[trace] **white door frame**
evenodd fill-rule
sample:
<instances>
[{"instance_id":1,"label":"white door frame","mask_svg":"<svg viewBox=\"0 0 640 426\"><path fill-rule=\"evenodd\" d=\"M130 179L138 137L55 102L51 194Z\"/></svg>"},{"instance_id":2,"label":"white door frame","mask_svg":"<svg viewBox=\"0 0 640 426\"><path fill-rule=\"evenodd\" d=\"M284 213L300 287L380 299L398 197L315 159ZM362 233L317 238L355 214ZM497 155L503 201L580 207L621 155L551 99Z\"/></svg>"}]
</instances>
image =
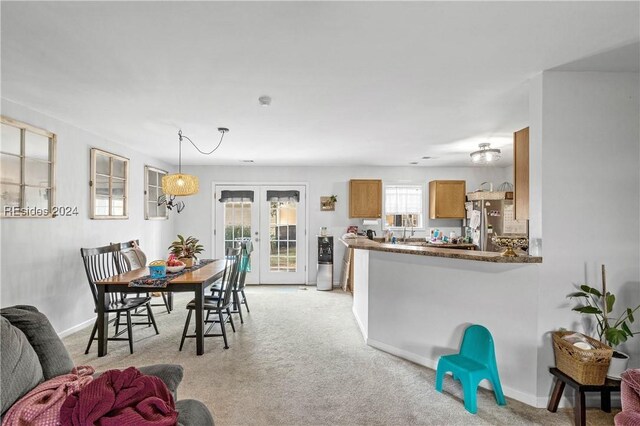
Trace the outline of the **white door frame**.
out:
<instances>
[{"instance_id":1,"label":"white door frame","mask_svg":"<svg viewBox=\"0 0 640 426\"><path fill-rule=\"evenodd\" d=\"M215 236L216 228L216 211L215 207L216 197L216 186L279 186L296 185L305 187L305 229L305 234L304 239L306 247L305 260L306 266L305 285L309 285L309 275L311 272L311 265L309 265L309 256L310 252L309 245L310 207L309 198L309 184L306 182L259 182L251 181L245 182L231 181L212 181L211 194L212 196L210 206L212 212L211 219L211 230L210 235L213 259L220 257L216 252Z\"/></svg>"}]
</instances>

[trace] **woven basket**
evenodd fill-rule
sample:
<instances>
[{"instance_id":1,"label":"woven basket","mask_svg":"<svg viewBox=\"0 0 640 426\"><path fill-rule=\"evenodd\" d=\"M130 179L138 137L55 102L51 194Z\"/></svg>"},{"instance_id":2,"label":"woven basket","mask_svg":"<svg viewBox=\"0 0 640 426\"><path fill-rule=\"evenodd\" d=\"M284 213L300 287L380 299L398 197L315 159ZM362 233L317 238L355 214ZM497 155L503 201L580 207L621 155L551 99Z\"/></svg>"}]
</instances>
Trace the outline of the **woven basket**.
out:
<instances>
[{"instance_id":1,"label":"woven basket","mask_svg":"<svg viewBox=\"0 0 640 426\"><path fill-rule=\"evenodd\" d=\"M571 331L557 331L552 334L556 366L561 371L579 383L586 385L603 385L606 379L606 376L613 352L612 348L588 336L584 336L591 345L597 349L589 350L581 349L562 338L566 335L575 333Z\"/></svg>"}]
</instances>

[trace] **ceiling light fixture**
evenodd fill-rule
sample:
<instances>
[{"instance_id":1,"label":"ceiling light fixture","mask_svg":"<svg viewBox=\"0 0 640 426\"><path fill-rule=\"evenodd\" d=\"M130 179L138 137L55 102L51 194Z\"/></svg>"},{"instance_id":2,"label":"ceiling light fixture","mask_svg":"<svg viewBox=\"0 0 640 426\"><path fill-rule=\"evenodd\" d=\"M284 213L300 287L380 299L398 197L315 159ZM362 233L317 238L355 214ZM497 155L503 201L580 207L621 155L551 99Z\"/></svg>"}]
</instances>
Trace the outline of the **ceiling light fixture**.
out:
<instances>
[{"instance_id":1,"label":"ceiling light fixture","mask_svg":"<svg viewBox=\"0 0 640 426\"><path fill-rule=\"evenodd\" d=\"M480 149L471 153L470 155L472 163L479 164L486 164L497 161L501 158L501 153L500 149L490 148L490 143L482 143L478 145Z\"/></svg>"},{"instance_id":2,"label":"ceiling light fixture","mask_svg":"<svg viewBox=\"0 0 640 426\"><path fill-rule=\"evenodd\" d=\"M195 194L199 191L199 181L197 176L188 174L183 174L181 169L182 149L182 142L184 138L191 143L200 154L209 155L216 151L220 146L226 132L230 132L228 128L221 127L217 129L221 134L221 137L219 142L211 151L207 152L200 150L191 139L183 135L180 129L178 132L179 140L179 169L178 173L166 175L162 179L162 189L164 194L172 196L187 196Z\"/></svg>"}]
</instances>

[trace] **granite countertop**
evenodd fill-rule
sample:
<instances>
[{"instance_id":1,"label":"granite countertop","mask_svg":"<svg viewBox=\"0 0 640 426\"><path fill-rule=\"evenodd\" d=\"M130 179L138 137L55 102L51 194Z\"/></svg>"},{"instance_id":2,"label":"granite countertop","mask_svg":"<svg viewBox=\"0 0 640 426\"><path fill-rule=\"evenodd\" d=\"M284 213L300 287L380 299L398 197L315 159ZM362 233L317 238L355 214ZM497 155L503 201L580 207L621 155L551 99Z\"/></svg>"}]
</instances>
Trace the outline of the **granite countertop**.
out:
<instances>
[{"instance_id":1,"label":"granite countertop","mask_svg":"<svg viewBox=\"0 0 640 426\"><path fill-rule=\"evenodd\" d=\"M530 256L505 257L496 252L476 251L437 247L414 246L408 245L384 243L380 243L370 240L365 237L359 237L352 239L339 239L342 243L351 248L404 254L429 256L468 260L498 263L542 263L542 257Z\"/></svg>"}]
</instances>

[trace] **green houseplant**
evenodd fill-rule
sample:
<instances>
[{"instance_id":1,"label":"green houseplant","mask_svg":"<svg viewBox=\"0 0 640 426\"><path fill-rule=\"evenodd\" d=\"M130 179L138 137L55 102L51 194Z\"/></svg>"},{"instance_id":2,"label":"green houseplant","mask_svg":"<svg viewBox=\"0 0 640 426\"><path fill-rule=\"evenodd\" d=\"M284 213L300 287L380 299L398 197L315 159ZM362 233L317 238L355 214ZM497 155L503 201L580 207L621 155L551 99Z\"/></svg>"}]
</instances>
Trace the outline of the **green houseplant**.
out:
<instances>
[{"instance_id":1,"label":"green houseplant","mask_svg":"<svg viewBox=\"0 0 640 426\"><path fill-rule=\"evenodd\" d=\"M200 254L203 250L203 246L199 244L199 240L192 236L187 237L186 239L181 235L177 234L177 240L173 241L169 247L170 252L186 264L187 268L193 266L194 260L197 260L197 254Z\"/></svg>"},{"instance_id":2,"label":"green houseplant","mask_svg":"<svg viewBox=\"0 0 640 426\"><path fill-rule=\"evenodd\" d=\"M620 344L631 338L636 334L640 334L640 331L633 332L629 326L635 321L634 314L640 308L640 304L634 308L626 307L618 317L612 315L616 297L606 289L606 278L605 265L602 265L602 289L600 290L585 284L580 286L580 291L569 294L567 298L579 300L578 305L571 310L587 315L592 315L596 321L596 330L599 340L614 348L613 356L608 375L613 378L619 378L619 374L626 369L628 361L628 355L614 349Z\"/></svg>"}]
</instances>

